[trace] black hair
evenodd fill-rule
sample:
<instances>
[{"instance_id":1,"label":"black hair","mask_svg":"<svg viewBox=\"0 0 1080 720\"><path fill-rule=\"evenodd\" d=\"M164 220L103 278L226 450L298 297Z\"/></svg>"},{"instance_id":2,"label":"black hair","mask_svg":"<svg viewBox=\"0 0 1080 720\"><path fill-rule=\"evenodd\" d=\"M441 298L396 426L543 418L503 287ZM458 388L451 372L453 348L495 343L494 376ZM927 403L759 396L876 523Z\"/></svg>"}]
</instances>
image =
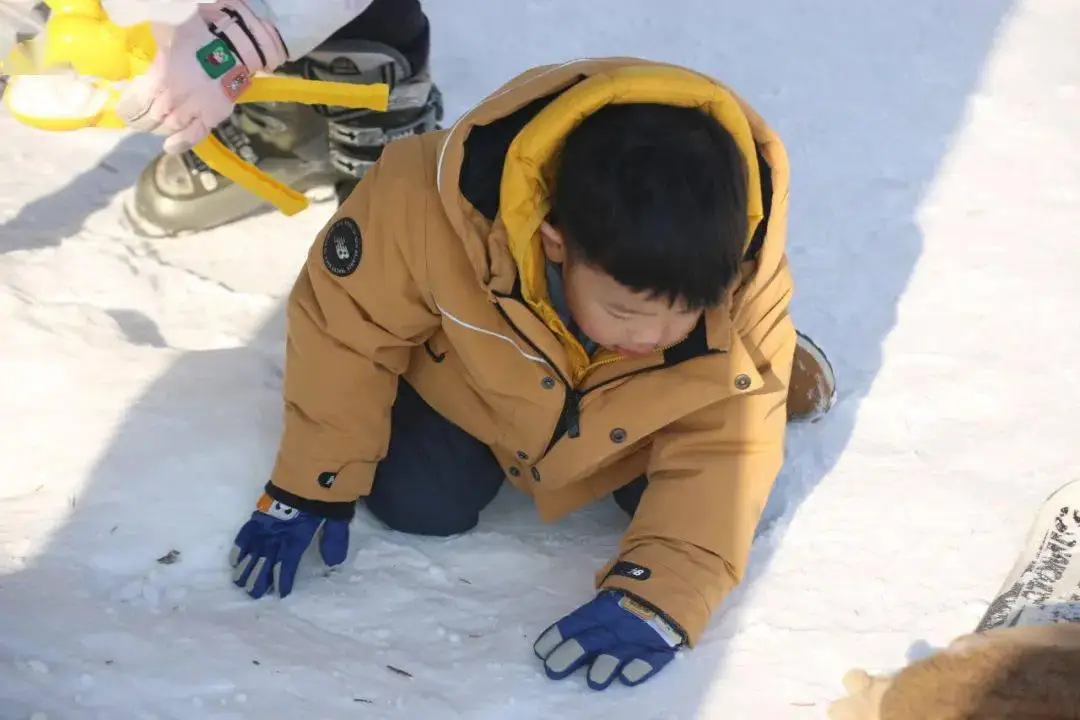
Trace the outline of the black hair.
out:
<instances>
[{"instance_id":1,"label":"black hair","mask_svg":"<svg viewBox=\"0 0 1080 720\"><path fill-rule=\"evenodd\" d=\"M570 257L583 260L632 290L700 309L718 304L737 274L748 230L746 161L732 136L710 113L698 108L648 103L608 104L583 120L566 138L557 162L550 221L562 232Z\"/></svg>"}]
</instances>

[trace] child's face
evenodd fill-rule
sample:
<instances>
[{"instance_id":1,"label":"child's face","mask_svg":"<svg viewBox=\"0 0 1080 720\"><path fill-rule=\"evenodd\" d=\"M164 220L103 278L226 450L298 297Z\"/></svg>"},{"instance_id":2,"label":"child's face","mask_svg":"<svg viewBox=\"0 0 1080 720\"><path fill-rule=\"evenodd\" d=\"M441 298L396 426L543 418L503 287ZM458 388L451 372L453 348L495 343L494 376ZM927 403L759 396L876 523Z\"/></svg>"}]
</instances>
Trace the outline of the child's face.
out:
<instances>
[{"instance_id":1,"label":"child's face","mask_svg":"<svg viewBox=\"0 0 1080 720\"><path fill-rule=\"evenodd\" d=\"M647 295L636 293L618 283L608 275L583 263L570 261L563 264L564 283L568 306L575 321L585 334L603 347L629 357L641 356L676 343L691 332L701 316L701 310L689 310L680 304L670 305L665 298L651 298Z\"/></svg>"},{"instance_id":2,"label":"child's face","mask_svg":"<svg viewBox=\"0 0 1080 720\"><path fill-rule=\"evenodd\" d=\"M690 333L701 316L702 310L690 310L680 303L670 304L663 298L652 298L647 294L637 293L615 281L611 276L582 262L576 262L568 256L562 234L546 221L540 229L544 252L549 261L562 264L564 287L568 306L575 322L588 337L603 347L628 357L642 356L678 342Z\"/></svg>"}]
</instances>

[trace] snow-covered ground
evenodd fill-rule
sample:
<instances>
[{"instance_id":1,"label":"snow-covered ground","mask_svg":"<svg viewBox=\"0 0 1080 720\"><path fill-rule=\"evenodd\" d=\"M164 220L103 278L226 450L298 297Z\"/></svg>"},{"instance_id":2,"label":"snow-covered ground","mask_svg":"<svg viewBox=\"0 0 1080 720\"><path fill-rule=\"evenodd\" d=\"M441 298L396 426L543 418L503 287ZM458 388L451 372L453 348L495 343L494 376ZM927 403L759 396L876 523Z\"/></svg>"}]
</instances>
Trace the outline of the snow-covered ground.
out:
<instances>
[{"instance_id":1,"label":"snow-covered ground","mask_svg":"<svg viewBox=\"0 0 1080 720\"><path fill-rule=\"evenodd\" d=\"M283 295L331 206L321 204L292 219L270 214L188 238L148 242L121 225L120 198L159 143L110 131L48 136L0 117L0 718L100 719L369 718L555 718L821 718L847 667L895 668L973 627L1013 559L1038 502L1075 473L1069 457L1080 413L1076 313L1080 215L1080 5L1073 0L834 0L737 3L635 0L426 0L435 38L433 70L447 97L449 121L510 76L528 66L586 56L632 54L689 64L726 80L758 108L787 141L794 169L790 247L797 282L796 319L831 355L842 383L840 402L826 421L791 431L787 463L768 511L749 576L697 648L642 687L593 693L578 678L554 684L543 677L530 645L542 628L590 597L592 573L612 552L625 521L612 503L601 503L551 527L539 524L526 500L508 489L469 536L439 541L388 534L360 513L349 562L329 577L309 562L293 597L253 602L229 583L226 554L270 467L278 433Z\"/></svg>"}]
</instances>

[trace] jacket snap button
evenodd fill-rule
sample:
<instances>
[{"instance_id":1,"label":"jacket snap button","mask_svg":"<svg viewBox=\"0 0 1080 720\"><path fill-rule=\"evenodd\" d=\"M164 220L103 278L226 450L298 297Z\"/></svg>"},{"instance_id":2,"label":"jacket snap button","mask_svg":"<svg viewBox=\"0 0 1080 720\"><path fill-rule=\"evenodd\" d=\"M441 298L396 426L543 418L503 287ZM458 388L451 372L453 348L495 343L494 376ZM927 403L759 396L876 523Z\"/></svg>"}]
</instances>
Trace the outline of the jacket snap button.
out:
<instances>
[{"instance_id":1,"label":"jacket snap button","mask_svg":"<svg viewBox=\"0 0 1080 720\"><path fill-rule=\"evenodd\" d=\"M626 431L621 428L614 428L610 433L609 437L612 442L618 444L624 442L626 438Z\"/></svg>"},{"instance_id":2,"label":"jacket snap button","mask_svg":"<svg viewBox=\"0 0 1080 720\"><path fill-rule=\"evenodd\" d=\"M508 470L509 474L514 477L518 477L520 474L520 470L516 467L510 467Z\"/></svg>"},{"instance_id":3,"label":"jacket snap button","mask_svg":"<svg viewBox=\"0 0 1080 720\"><path fill-rule=\"evenodd\" d=\"M556 385L554 378L548 376L544 377L541 384L544 389L553 389Z\"/></svg>"},{"instance_id":4,"label":"jacket snap button","mask_svg":"<svg viewBox=\"0 0 1080 720\"><path fill-rule=\"evenodd\" d=\"M537 468L531 468L531 473L532 477L535 482L539 482L541 478L540 479L540 474Z\"/></svg>"},{"instance_id":5,"label":"jacket snap button","mask_svg":"<svg viewBox=\"0 0 1080 720\"><path fill-rule=\"evenodd\" d=\"M745 390L750 387L752 382L749 376L745 374L739 374L735 379L735 387L740 390Z\"/></svg>"},{"instance_id":6,"label":"jacket snap button","mask_svg":"<svg viewBox=\"0 0 1080 720\"><path fill-rule=\"evenodd\" d=\"M518 450L516 454L519 459L524 461L529 459L528 458L528 454L522 450Z\"/></svg>"}]
</instances>

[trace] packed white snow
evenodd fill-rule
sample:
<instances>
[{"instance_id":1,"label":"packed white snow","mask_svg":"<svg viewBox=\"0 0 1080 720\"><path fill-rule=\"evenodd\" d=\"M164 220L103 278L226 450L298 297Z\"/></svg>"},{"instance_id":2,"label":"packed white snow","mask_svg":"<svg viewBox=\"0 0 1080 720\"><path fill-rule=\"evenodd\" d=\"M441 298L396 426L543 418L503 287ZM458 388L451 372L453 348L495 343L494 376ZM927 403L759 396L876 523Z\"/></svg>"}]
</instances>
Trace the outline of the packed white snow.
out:
<instances>
[{"instance_id":1,"label":"packed white snow","mask_svg":"<svg viewBox=\"0 0 1080 720\"><path fill-rule=\"evenodd\" d=\"M660 719L821 718L847 668L894 669L973 628L1014 559L1038 503L1077 472L1070 449L1080 420L1076 308L1080 293L1080 57L1075 49L1080 7L1074 0L888 0L765 0L755 3L630 0L426 0L434 38L432 71L446 97L448 122L523 68L585 56L635 55L683 63L720 77L750 101L786 140L794 171L789 252L797 281L796 319L833 359L841 385L839 403L825 421L791 430L787 460L754 552L752 570L696 647L643 686L594 693L577 677L556 683L544 678L530 645L543 628L591 597L593 572L611 555L626 521L611 501L552 525L540 524L527 500L508 488L467 536L438 541L388 533L360 512L346 566L329 575L311 558L289 599L252 601L230 583L226 554L271 468L279 428L284 296L330 206L324 202L291 219L272 213L189 237L147 242L124 229L120 202L161 141L112 131L47 134L0 114L0 713L2 720L365 718L522 720L558 717Z\"/></svg>"},{"instance_id":2,"label":"packed white snow","mask_svg":"<svg viewBox=\"0 0 1080 720\"><path fill-rule=\"evenodd\" d=\"M67 121L74 127L74 121L82 121L86 126L96 123L103 108L110 98L107 91L87 78L71 73L57 73L44 75L27 75L10 79L4 94L4 104L11 115L34 127L42 126L51 131L48 121L53 120Z\"/></svg>"}]
</instances>

